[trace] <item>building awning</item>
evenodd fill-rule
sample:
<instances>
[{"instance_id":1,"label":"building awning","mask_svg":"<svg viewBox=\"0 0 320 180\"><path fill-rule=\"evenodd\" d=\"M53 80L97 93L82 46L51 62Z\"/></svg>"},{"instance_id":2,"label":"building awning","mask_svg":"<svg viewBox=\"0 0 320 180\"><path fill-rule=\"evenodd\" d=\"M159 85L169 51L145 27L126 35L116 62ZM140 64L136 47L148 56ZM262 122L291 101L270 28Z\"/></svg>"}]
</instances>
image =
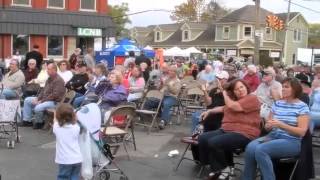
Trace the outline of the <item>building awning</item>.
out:
<instances>
[{"instance_id":1,"label":"building awning","mask_svg":"<svg viewBox=\"0 0 320 180\"><path fill-rule=\"evenodd\" d=\"M68 36L78 36L78 28L84 28L101 29L102 33L102 36L111 37L115 36L115 26L110 16L104 15L100 15L96 13L86 12L69 12L61 10L41 10L25 8L16 8L9 7L1 9L0 14L0 34L22 34L45 35Z\"/></svg>"}]
</instances>

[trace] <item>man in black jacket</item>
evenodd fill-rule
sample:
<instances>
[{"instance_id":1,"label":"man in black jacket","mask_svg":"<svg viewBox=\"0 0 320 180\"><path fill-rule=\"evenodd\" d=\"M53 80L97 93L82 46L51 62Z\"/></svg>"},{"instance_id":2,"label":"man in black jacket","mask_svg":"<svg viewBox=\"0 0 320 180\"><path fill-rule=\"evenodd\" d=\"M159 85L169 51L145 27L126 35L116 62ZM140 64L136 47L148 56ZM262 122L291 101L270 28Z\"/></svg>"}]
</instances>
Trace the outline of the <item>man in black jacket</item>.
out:
<instances>
[{"instance_id":1,"label":"man in black jacket","mask_svg":"<svg viewBox=\"0 0 320 180\"><path fill-rule=\"evenodd\" d=\"M34 49L26 54L26 58L24 62L24 69L27 69L28 67L28 62L30 59L34 59L36 60L36 64L39 71L41 70L41 65L43 61L43 56L39 51L39 47L38 45L34 45L33 48Z\"/></svg>"},{"instance_id":2,"label":"man in black jacket","mask_svg":"<svg viewBox=\"0 0 320 180\"><path fill-rule=\"evenodd\" d=\"M135 64L139 66L140 66L140 64L144 62L145 63L148 65L148 69L151 68L151 60L147 57L145 55L143 51L141 51L141 55L137 57L136 56Z\"/></svg>"},{"instance_id":3,"label":"man in black jacket","mask_svg":"<svg viewBox=\"0 0 320 180\"><path fill-rule=\"evenodd\" d=\"M78 97L85 94L86 90L85 86L87 82L88 84L89 79L88 75L86 71L87 71L87 66L84 61L78 61L76 65L76 73L66 84L66 88L70 90L74 90L76 93L76 97Z\"/></svg>"}]
</instances>

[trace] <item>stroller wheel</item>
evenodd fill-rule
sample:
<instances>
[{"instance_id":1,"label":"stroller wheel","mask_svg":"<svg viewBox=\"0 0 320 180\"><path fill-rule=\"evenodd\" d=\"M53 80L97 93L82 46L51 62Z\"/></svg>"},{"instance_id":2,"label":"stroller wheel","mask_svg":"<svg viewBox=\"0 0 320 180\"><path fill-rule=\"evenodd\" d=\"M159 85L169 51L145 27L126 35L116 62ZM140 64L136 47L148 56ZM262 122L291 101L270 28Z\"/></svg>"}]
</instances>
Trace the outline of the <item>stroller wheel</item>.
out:
<instances>
[{"instance_id":1,"label":"stroller wheel","mask_svg":"<svg viewBox=\"0 0 320 180\"><path fill-rule=\"evenodd\" d=\"M108 171L104 170L103 170L99 172L96 176L95 180L109 180L110 178L110 173Z\"/></svg>"},{"instance_id":2,"label":"stroller wheel","mask_svg":"<svg viewBox=\"0 0 320 180\"><path fill-rule=\"evenodd\" d=\"M121 175L119 180L129 180L129 178L127 176L123 175L122 177Z\"/></svg>"}]
</instances>

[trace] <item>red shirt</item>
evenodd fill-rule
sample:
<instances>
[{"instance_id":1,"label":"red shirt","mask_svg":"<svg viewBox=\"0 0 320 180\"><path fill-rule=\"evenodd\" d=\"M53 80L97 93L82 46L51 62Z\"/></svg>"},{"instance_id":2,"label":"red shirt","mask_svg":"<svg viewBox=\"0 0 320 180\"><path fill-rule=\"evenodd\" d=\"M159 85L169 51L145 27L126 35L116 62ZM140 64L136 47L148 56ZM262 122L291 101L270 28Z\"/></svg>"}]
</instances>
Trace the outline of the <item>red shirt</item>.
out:
<instances>
[{"instance_id":1,"label":"red shirt","mask_svg":"<svg viewBox=\"0 0 320 180\"><path fill-rule=\"evenodd\" d=\"M260 115L260 103L257 97L257 96L250 94L246 96L237 101L240 105L242 107L243 111L239 112L240 111L235 111L225 106L224 111L224 115L221 128L225 131L228 132L234 132L239 133L249 138L249 139L253 139L259 137L260 133L260 124L261 120Z\"/></svg>"},{"instance_id":2,"label":"red shirt","mask_svg":"<svg viewBox=\"0 0 320 180\"><path fill-rule=\"evenodd\" d=\"M251 74L253 75L246 74L243 78L243 80L245 80L249 87L251 92L254 92L256 90L260 83L260 80L257 74Z\"/></svg>"}]
</instances>

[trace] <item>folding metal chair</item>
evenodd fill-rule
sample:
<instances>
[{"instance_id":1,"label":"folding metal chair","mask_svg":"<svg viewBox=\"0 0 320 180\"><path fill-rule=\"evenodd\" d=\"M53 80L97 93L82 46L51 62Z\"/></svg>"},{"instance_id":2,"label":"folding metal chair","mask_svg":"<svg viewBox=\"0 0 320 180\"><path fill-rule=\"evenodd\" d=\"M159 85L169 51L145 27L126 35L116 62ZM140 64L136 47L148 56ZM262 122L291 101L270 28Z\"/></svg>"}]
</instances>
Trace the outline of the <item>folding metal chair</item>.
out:
<instances>
[{"instance_id":1,"label":"folding metal chair","mask_svg":"<svg viewBox=\"0 0 320 180\"><path fill-rule=\"evenodd\" d=\"M148 91L145 97L141 106L140 110L136 110L136 111L141 118L141 121L143 122L138 122L135 124L140 125L141 125L145 127L148 127L148 134L150 133L151 129L154 125L156 121L164 96L164 94L158 90L151 90L149 91ZM160 103L154 108L150 110L151 109L146 109L145 105L147 101L156 101ZM151 124L147 124L146 125L144 116L151 116L152 122L151 120Z\"/></svg>"},{"instance_id":2,"label":"folding metal chair","mask_svg":"<svg viewBox=\"0 0 320 180\"><path fill-rule=\"evenodd\" d=\"M125 150L127 154L129 159L130 159L129 154L127 150L126 143L127 142L131 139L134 146L134 150L136 150L136 145L134 131L134 123L133 121L136 114L136 108L134 105L130 104L124 104L126 105L121 105L112 109L111 111L111 115L106 123L105 127L101 128L101 133L102 131L103 138L114 150L113 154L116 154L121 144L123 144ZM124 118L122 122L120 123L116 123L115 120L116 116L121 117L119 118ZM129 132L129 127L130 129L130 135Z\"/></svg>"}]
</instances>

